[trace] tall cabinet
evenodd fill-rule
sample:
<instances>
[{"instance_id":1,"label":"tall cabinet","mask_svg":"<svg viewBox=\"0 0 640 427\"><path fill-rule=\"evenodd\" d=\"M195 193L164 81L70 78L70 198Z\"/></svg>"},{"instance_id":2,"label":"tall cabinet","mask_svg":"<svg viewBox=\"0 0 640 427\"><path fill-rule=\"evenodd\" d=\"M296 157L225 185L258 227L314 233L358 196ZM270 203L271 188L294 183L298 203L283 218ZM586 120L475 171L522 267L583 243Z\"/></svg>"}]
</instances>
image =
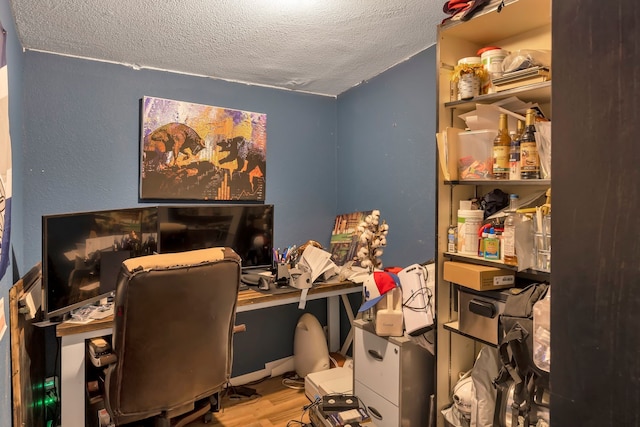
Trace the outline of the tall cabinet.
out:
<instances>
[{"instance_id":1,"label":"tall cabinet","mask_svg":"<svg viewBox=\"0 0 640 427\"><path fill-rule=\"evenodd\" d=\"M437 127L439 133L450 127L465 129L465 122L458 116L476 109L476 104L488 104L514 96L522 100L538 103L547 117L551 118L551 81L529 84L496 93L480 95L469 101L451 100L450 79L451 73L460 58L475 56L479 49L489 46L496 46L511 51L523 49L551 49L551 0L514 0L505 2L499 13L497 7L499 2L492 2L468 21L446 23L438 27L437 57L438 75ZM445 426L440 410L450 405L452 390L461 373L471 369L478 351L484 343L475 337L460 332L457 327L458 313L457 286L443 280L443 266L445 261L453 260L513 269L517 277L542 281L549 280L549 273L530 269L518 273L514 267L472 256L466 256L447 252L447 230L450 224L456 224L459 201L481 196L497 188L507 193L517 193L522 197L551 188L551 180L496 181L492 180L470 181L446 180L438 163L437 192L437 246L436 250L437 266L437 365L436 390L439 427Z\"/></svg>"}]
</instances>

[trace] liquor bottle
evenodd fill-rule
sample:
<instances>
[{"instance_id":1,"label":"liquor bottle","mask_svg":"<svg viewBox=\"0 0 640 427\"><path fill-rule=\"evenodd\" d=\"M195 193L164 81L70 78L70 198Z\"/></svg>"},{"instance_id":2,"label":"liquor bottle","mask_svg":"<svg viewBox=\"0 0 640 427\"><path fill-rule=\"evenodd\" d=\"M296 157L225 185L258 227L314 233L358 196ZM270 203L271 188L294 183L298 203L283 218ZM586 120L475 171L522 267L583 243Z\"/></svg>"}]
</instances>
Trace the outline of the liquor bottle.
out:
<instances>
[{"instance_id":1,"label":"liquor bottle","mask_svg":"<svg viewBox=\"0 0 640 427\"><path fill-rule=\"evenodd\" d=\"M520 171L520 134L513 130L510 134L511 138L511 142L509 156L509 180L521 180ZM522 123L520 120L518 123Z\"/></svg>"},{"instance_id":2,"label":"liquor bottle","mask_svg":"<svg viewBox=\"0 0 640 427\"><path fill-rule=\"evenodd\" d=\"M515 229L516 227L518 195L516 194L510 194L509 198L510 202L506 218L504 222L504 230L502 236L503 251L504 263L510 265L518 265L515 242L516 238Z\"/></svg>"},{"instance_id":3,"label":"liquor bottle","mask_svg":"<svg viewBox=\"0 0 640 427\"><path fill-rule=\"evenodd\" d=\"M507 115L503 113L500 114L499 123L498 134L493 142L493 178L499 180L505 180L509 178L509 154L511 142L511 139L509 135L508 126Z\"/></svg>"},{"instance_id":4,"label":"liquor bottle","mask_svg":"<svg viewBox=\"0 0 640 427\"><path fill-rule=\"evenodd\" d=\"M535 138L535 110L529 108L526 113L526 118L525 129L520 140L521 160L521 179L540 179L540 166L537 146Z\"/></svg>"}]
</instances>

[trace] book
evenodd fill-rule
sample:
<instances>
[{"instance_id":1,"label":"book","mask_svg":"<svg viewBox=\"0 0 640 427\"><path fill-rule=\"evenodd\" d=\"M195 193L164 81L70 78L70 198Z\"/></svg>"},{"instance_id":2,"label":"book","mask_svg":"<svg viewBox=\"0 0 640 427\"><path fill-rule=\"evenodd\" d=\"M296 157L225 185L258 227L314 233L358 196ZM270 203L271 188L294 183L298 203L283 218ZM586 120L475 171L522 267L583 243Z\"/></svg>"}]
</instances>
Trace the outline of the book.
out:
<instances>
[{"instance_id":1,"label":"book","mask_svg":"<svg viewBox=\"0 0 640 427\"><path fill-rule=\"evenodd\" d=\"M502 77L493 80L492 84L497 92L537 83L548 81L551 79L551 74L549 69L545 67L533 67L526 69L504 74Z\"/></svg>"}]
</instances>

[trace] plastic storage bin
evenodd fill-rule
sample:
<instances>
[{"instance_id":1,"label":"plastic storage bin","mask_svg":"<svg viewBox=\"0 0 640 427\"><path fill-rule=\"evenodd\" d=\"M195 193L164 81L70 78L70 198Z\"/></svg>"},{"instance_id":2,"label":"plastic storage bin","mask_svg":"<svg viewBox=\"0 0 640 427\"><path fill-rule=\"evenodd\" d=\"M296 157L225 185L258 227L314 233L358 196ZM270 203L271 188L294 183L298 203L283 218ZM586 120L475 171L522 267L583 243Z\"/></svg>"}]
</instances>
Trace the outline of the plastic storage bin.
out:
<instances>
[{"instance_id":1,"label":"plastic storage bin","mask_svg":"<svg viewBox=\"0 0 640 427\"><path fill-rule=\"evenodd\" d=\"M460 180L483 180L492 179L492 167L493 157L492 153L493 147L493 141L498 133L498 129L486 129L474 131L462 132L458 134L458 171Z\"/></svg>"}]
</instances>

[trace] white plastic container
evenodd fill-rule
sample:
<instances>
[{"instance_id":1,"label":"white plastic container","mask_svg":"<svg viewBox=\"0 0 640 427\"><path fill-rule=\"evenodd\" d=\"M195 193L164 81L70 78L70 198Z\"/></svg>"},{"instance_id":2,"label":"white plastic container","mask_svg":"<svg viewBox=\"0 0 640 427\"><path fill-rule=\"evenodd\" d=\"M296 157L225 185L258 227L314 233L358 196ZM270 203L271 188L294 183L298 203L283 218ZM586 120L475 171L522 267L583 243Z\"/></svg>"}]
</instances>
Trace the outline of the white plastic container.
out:
<instances>
[{"instance_id":1,"label":"white plastic container","mask_svg":"<svg viewBox=\"0 0 640 427\"><path fill-rule=\"evenodd\" d=\"M398 337L403 335L403 322L402 299L402 289L397 287L386 293L383 299L376 304L375 327L375 331L378 336L394 336Z\"/></svg>"},{"instance_id":2,"label":"white plastic container","mask_svg":"<svg viewBox=\"0 0 640 427\"><path fill-rule=\"evenodd\" d=\"M457 252L461 254L472 255L478 255L478 249L479 237L478 232L482 224L484 217L484 210L473 210L459 209L457 222L458 228L458 248Z\"/></svg>"},{"instance_id":3,"label":"white plastic container","mask_svg":"<svg viewBox=\"0 0 640 427\"><path fill-rule=\"evenodd\" d=\"M481 55L481 62L488 74L487 79L483 82L482 89L482 93L493 93L494 91L492 84L492 80L503 76L503 71L502 64L508 53L508 51L498 48L485 51Z\"/></svg>"},{"instance_id":4,"label":"white plastic container","mask_svg":"<svg viewBox=\"0 0 640 427\"><path fill-rule=\"evenodd\" d=\"M550 310L551 306L551 288L549 287L544 298L535 303L533 309L533 359L536 366L546 372L550 372L551 356L551 340L550 342L551 328Z\"/></svg>"}]
</instances>

